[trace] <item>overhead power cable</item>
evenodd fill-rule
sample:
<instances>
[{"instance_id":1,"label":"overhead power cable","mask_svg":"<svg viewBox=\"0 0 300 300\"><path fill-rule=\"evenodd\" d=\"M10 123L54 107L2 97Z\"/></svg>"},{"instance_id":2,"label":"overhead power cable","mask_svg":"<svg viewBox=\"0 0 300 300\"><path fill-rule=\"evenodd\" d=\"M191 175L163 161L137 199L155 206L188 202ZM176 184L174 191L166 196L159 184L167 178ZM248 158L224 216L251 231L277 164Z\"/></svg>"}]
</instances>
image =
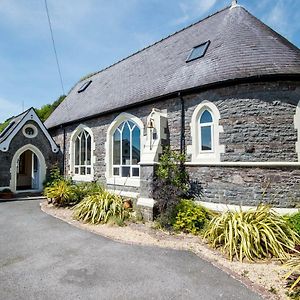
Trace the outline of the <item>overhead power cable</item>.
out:
<instances>
[{"instance_id":1,"label":"overhead power cable","mask_svg":"<svg viewBox=\"0 0 300 300\"><path fill-rule=\"evenodd\" d=\"M56 48L53 32L52 27L51 21L48 8L47 1L48 0L45 0L45 7L47 15L49 26L49 28L51 36L53 48L54 54L56 61L58 72L60 80L62 90L63 94L64 96L65 94L65 93L62 76L61 69L60 67L57 53Z\"/></svg>"}]
</instances>

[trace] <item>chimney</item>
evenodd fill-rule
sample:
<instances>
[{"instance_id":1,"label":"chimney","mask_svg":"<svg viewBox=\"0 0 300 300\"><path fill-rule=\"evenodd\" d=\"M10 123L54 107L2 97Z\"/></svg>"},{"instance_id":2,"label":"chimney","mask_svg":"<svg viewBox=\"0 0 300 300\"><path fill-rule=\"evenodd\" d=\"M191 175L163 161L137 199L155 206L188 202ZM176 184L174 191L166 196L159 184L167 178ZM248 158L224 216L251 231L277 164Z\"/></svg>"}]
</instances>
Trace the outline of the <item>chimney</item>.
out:
<instances>
[{"instance_id":1,"label":"chimney","mask_svg":"<svg viewBox=\"0 0 300 300\"><path fill-rule=\"evenodd\" d=\"M232 0L231 8L232 7L234 7L238 5L237 0Z\"/></svg>"}]
</instances>

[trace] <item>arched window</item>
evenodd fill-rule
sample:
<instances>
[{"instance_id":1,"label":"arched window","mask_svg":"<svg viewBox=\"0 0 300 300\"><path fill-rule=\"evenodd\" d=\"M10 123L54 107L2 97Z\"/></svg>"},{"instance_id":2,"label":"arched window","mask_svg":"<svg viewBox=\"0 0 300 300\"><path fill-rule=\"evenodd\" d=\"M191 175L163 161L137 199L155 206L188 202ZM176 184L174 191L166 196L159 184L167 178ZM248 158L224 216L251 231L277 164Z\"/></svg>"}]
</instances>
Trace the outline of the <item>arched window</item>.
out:
<instances>
[{"instance_id":1,"label":"arched window","mask_svg":"<svg viewBox=\"0 0 300 300\"><path fill-rule=\"evenodd\" d=\"M139 177L139 167L138 163L140 162L140 129L136 123L131 120L128 120L121 123L116 129L113 134L113 176L124 177Z\"/></svg>"},{"instance_id":2,"label":"arched window","mask_svg":"<svg viewBox=\"0 0 300 300\"><path fill-rule=\"evenodd\" d=\"M89 133L85 130L82 130L77 136L75 140L75 145L74 149L75 153L74 174L77 175L91 175L91 137Z\"/></svg>"},{"instance_id":3,"label":"arched window","mask_svg":"<svg viewBox=\"0 0 300 300\"><path fill-rule=\"evenodd\" d=\"M220 135L223 131L223 127L219 123L220 117L220 113L218 109L214 103L204 100L196 107L192 115L191 122L191 130L192 144L187 146L187 153L191 155L191 162L203 164L220 162L221 158L221 153L225 153L225 149L224 145L221 145L219 139Z\"/></svg>"},{"instance_id":4,"label":"arched window","mask_svg":"<svg viewBox=\"0 0 300 300\"><path fill-rule=\"evenodd\" d=\"M200 141L199 150L202 151L213 151L213 118L211 113L206 109L202 112L202 113L199 119L199 127L200 125L199 132L200 136L199 141Z\"/></svg>"},{"instance_id":5,"label":"arched window","mask_svg":"<svg viewBox=\"0 0 300 300\"><path fill-rule=\"evenodd\" d=\"M72 134L70 144L70 174L74 180L85 181L89 181L93 180L94 171L93 170L93 165L95 161L95 158L93 153L95 148L93 137L93 134L91 129L84 125L79 125L76 129Z\"/></svg>"}]
</instances>

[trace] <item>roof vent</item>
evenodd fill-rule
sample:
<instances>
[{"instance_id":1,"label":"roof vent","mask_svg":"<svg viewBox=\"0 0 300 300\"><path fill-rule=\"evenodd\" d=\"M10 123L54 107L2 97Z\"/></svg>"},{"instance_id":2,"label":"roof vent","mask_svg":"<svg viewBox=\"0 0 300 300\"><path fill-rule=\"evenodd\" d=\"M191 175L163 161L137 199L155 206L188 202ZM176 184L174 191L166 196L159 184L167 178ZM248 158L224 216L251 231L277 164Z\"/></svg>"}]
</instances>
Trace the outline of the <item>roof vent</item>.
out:
<instances>
[{"instance_id":1,"label":"roof vent","mask_svg":"<svg viewBox=\"0 0 300 300\"><path fill-rule=\"evenodd\" d=\"M90 81L85 82L80 88L78 91L78 93L80 93L86 90L88 87L92 82L92 80L88 80Z\"/></svg>"}]
</instances>

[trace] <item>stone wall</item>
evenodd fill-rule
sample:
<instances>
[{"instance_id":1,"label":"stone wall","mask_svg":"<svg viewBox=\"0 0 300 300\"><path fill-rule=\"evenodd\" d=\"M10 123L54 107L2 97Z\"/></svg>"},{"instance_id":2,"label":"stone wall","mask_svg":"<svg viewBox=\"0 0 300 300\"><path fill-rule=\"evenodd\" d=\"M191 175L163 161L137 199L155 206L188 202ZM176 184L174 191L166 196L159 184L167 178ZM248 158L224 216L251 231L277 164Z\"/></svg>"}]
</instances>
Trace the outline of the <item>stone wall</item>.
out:
<instances>
[{"instance_id":1,"label":"stone wall","mask_svg":"<svg viewBox=\"0 0 300 300\"><path fill-rule=\"evenodd\" d=\"M185 105L185 128L186 146L191 145L191 137L190 124L193 111L204 100L212 101L220 111L220 123L224 130L220 137L220 144L225 145L225 152L221 156L221 162L297 162L297 154L295 148L295 144L297 140L297 132L294 126L294 117L297 105L300 99L300 82L262 82L224 87L183 96ZM277 180L277 192L282 193L280 197L274 200L276 205L293 206L293 202L287 200L284 195L288 191L294 199L298 199L299 169L283 169L211 167L190 166L191 177L201 181L208 201L243 204L254 204L258 202L263 189L263 184L269 177ZM181 106L180 99L176 98L145 104L135 108L127 109L125 111L140 118L146 127L146 118L153 108L162 109L167 109L169 142L173 149L180 149L181 129ZM95 179L105 183L105 146L107 130L111 122L123 111L119 111L82 122L93 130L96 146L95 154L96 158L95 169ZM65 127L66 133L66 151L65 160L67 173L69 170L69 154L70 136L79 123ZM63 148L63 129L52 130L55 141ZM141 171L141 185L140 192L144 195L149 186L145 183L151 179L143 178L143 173L152 174L147 168L146 172ZM126 190L136 192L137 188L127 187ZM275 189L275 182L271 184Z\"/></svg>"},{"instance_id":2,"label":"stone wall","mask_svg":"<svg viewBox=\"0 0 300 300\"><path fill-rule=\"evenodd\" d=\"M5 152L0 152L0 164L1 162L0 171L0 187L9 187L11 178L10 170L13 157L17 150L18 150L25 145L30 144L36 146L44 155L47 167L47 176L49 176L49 172L52 167L56 164L61 164L61 158L60 153L56 154L52 152L51 146L47 138L41 130L40 130L38 125L33 121L29 121L25 124L31 124L35 125L38 129L38 135L33 138L28 138L23 135L22 130L19 131L11 141L9 151Z\"/></svg>"},{"instance_id":3,"label":"stone wall","mask_svg":"<svg viewBox=\"0 0 300 300\"><path fill-rule=\"evenodd\" d=\"M260 202L272 204L273 206L291 208L300 206L300 169L291 167L266 168L262 167L203 167L188 166L187 170L192 178L199 181L203 191L203 196L202 201L239 205L244 205L255 206Z\"/></svg>"}]
</instances>

